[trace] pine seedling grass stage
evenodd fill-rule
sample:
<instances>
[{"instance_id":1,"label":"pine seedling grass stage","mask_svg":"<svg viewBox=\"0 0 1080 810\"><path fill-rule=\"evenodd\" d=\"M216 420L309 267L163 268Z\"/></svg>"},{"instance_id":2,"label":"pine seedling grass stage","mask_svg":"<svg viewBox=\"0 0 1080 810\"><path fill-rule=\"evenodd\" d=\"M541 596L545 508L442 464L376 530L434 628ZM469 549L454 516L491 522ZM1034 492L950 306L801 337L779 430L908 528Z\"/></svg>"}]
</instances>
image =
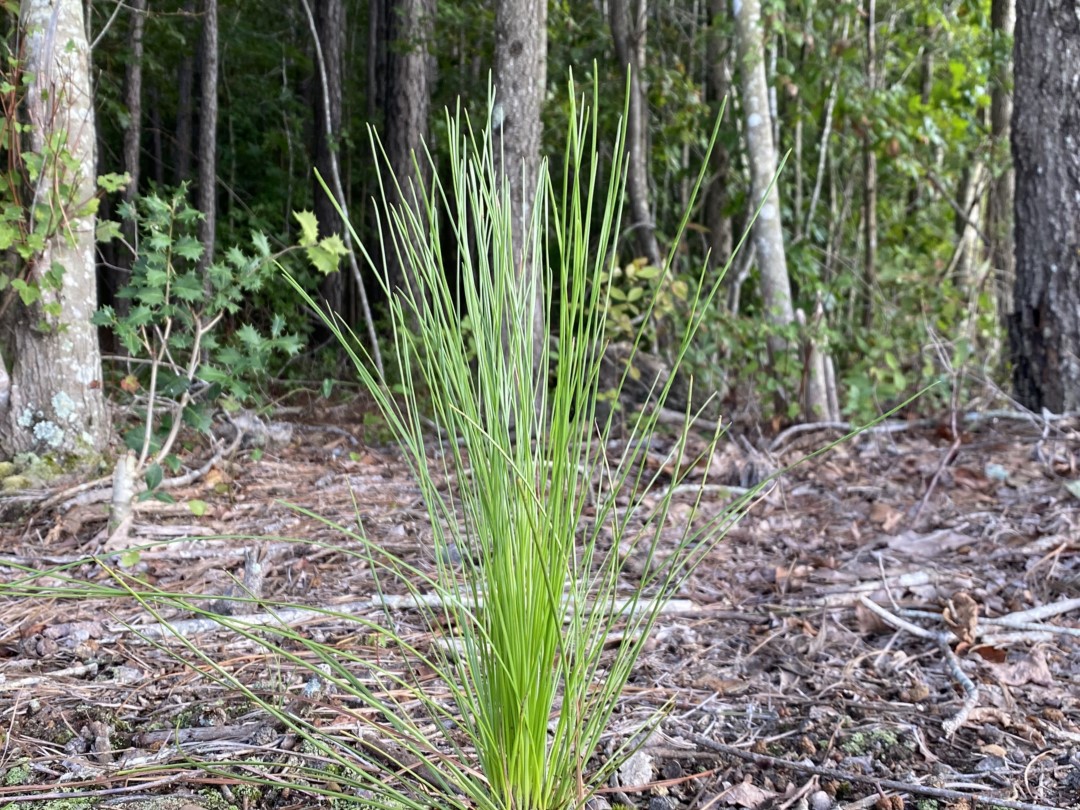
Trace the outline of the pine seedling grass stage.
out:
<instances>
[{"instance_id":1,"label":"pine seedling grass stage","mask_svg":"<svg viewBox=\"0 0 1080 810\"><path fill-rule=\"evenodd\" d=\"M384 271L387 255L364 253L391 301L392 350L402 381L396 393L375 373L358 340L339 320L324 314L407 456L421 491L434 534L435 575L426 575L356 533L382 583L391 577L414 593L431 626L457 628L455 644L416 654L452 692L453 720L415 684L415 695L446 736L439 749L463 757L451 770L413 719L397 716L397 742L446 778L451 793L432 796L430 780L399 772L394 778L415 783L401 792L420 806L456 804L504 810L559 810L580 807L641 740L640 734L606 761L594 762L597 747L661 607L753 499L754 492L700 527L692 514L660 561L660 540L679 479L653 499L647 514L617 506L617 498L634 504L656 486L661 472L648 472L644 452L672 383L656 381L621 458L607 457L613 412L598 424L597 405L611 270L615 263L626 172L624 128L613 147L606 185L602 185L595 109L581 103L571 83L569 127L561 177L552 178L546 161L540 167L527 219L516 221L492 130L475 131L467 114L448 114L449 172L426 187L391 188L395 178L382 175L383 247L406 272L403 288L392 289ZM676 361L680 360L716 290L716 281L699 284ZM632 555L645 558L644 574L626 594L623 561ZM682 457L695 416L688 412L672 454ZM605 654L605 643L616 625L628 641ZM520 228L521 257L514 255L514 229ZM703 455L707 463L720 433L716 432ZM541 301L542 323L533 317L535 301Z\"/></svg>"}]
</instances>

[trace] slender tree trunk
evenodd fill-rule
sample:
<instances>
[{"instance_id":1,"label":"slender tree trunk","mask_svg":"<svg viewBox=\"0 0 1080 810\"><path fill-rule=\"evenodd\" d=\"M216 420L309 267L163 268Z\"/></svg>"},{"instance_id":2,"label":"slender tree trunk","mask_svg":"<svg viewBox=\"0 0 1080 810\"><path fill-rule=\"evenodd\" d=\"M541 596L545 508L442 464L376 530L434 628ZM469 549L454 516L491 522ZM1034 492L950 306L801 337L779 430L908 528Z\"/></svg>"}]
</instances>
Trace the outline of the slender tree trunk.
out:
<instances>
[{"instance_id":1,"label":"slender tree trunk","mask_svg":"<svg viewBox=\"0 0 1080 810\"><path fill-rule=\"evenodd\" d=\"M431 48L436 0L393 0L389 17L389 49L387 63L386 111L384 144L391 173L397 182L387 189L391 204L402 204L413 207L420 221L423 202L422 190L430 184L430 165L423 152L423 143L427 135L434 61ZM406 255L398 255L391 245L387 247L388 277L394 287L416 286Z\"/></svg>"},{"instance_id":2,"label":"slender tree trunk","mask_svg":"<svg viewBox=\"0 0 1080 810\"><path fill-rule=\"evenodd\" d=\"M199 224L199 238L204 248L200 266L205 270L213 260L216 224L217 126L218 118L218 0L205 0L204 7L203 32L201 44L201 69L199 123L199 153L197 187L197 207L205 217Z\"/></svg>"},{"instance_id":3,"label":"slender tree trunk","mask_svg":"<svg viewBox=\"0 0 1080 810\"><path fill-rule=\"evenodd\" d=\"M526 266L524 225L530 221L540 166L541 114L546 85L547 41L546 32L547 0L496 0L495 66L496 108L494 112L495 148L502 161L502 170L508 183L514 219L513 256L524 288L530 288L526 276L542 271L532 265ZM543 290L541 280L536 279L536 297L532 307L534 355L538 359L548 336L544 333Z\"/></svg>"},{"instance_id":4,"label":"slender tree trunk","mask_svg":"<svg viewBox=\"0 0 1080 810\"><path fill-rule=\"evenodd\" d=\"M777 170L777 159L769 113L768 89L765 72L759 0L736 0L737 54L741 79L741 97L744 114L748 157L751 174L751 191L754 204L762 203L760 213L753 225L752 234L761 275L762 294L769 322L775 327L786 327L794 321L794 315L789 278L787 272L779 196L776 184L770 187ZM788 348L783 337L775 335L769 341L771 351L776 355Z\"/></svg>"},{"instance_id":5,"label":"slender tree trunk","mask_svg":"<svg viewBox=\"0 0 1080 810\"><path fill-rule=\"evenodd\" d=\"M646 21L646 0L610 0L609 10L610 22L617 60L621 71L629 71L629 99L627 115L627 191L632 217L631 227L634 231L639 250L652 266L659 267L662 261L656 237L650 202L647 103L646 90L642 74L644 67Z\"/></svg>"},{"instance_id":6,"label":"slender tree trunk","mask_svg":"<svg viewBox=\"0 0 1080 810\"><path fill-rule=\"evenodd\" d=\"M741 81L741 97L744 114L752 198L755 203L761 201L760 211L752 227L752 234L761 280L761 288L768 321L773 328L768 347L774 359L792 349L780 331L796 322L787 267L781 219L781 208L777 185L772 183L777 170L777 158L770 113L768 88L763 57L764 53L760 0L736 0L735 9L737 52ZM804 366L801 401L804 413L810 419L835 419L830 397L831 381L825 378L830 364L815 342L805 318L800 311L799 322L805 327L801 354Z\"/></svg>"},{"instance_id":7,"label":"slender tree trunk","mask_svg":"<svg viewBox=\"0 0 1080 810\"><path fill-rule=\"evenodd\" d=\"M710 261L713 271L724 267L733 250L733 230L731 218L727 210L729 199L727 189L729 181L730 157L724 144L718 141L714 147L711 158L711 174L705 197L705 219L709 231ZM709 0L708 10L710 21L707 36L707 52L706 95L710 106L718 114L730 92L731 84L730 50L726 47L723 34L723 24L726 18L725 0ZM732 107L728 106L724 112L730 117Z\"/></svg>"},{"instance_id":8,"label":"slender tree trunk","mask_svg":"<svg viewBox=\"0 0 1080 810\"><path fill-rule=\"evenodd\" d=\"M189 50L180 60L177 73L177 91L178 95L175 132L175 150L173 182L177 185L190 179L193 154L194 108L194 87L195 61ZM196 8L194 0L185 0L183 14L191 19L195 16ZM189 30L193 27L190 22L185 24L184 28Z\"/></svg>"},{"instance_id":9,"label":"slender tree trunk","mask_svg":"<svg viewBox=\"0 0 1080 810\"><path fill-rule=\"evenodd\" d=\"M325 65L326 83L325 91L319 86L321 79L317 77L313 101L315 125L313 131L315 166L322 178L329 184L332 167L333 153L338 150L342 124L344 58L345 10L343 0L315 0L313 6L320 45ZM317 178L313 177L314 212L318 220L321 236L341 234L343 224L333 200L323 189ZM330 311L344 316L346 276L337 271L326 276L320 286L320 292ZM329 116L330 132L322 124Z\"/></svg>"},{"instance_id":10,"label":"slender tree trunk","mask_svg":"<svg viewBox=\"0 0 1080 810\"><path fill-rule=\"evenodd\" d=\"M1012 233L1015 178L1009 155L1010 119L1012 112L1012 66L1005 45L1011 41L1015 25L1015 0L992 0L991 13L991 24L995 38L993 76L991 95L991 134L994 159L991 164L998 172L990 187L988 206L988 237L990 241L989 258L994 275L999 317L1004 325L1013 310L1013 293L1016 272Z\"/></svg>"},{"instance_id":11,"label":"slender tree trunk","mask_svg":"<svg viewBox=\"0 0 1080 810\"><path fill-rule=\"evenodd\" d=\"M875 147L871 130L868 126L863 135L863 158L864 178L863 201L863 277L864 289L862 305L862 320L864 329L869 333L873 329L874 311L874 295L877 288L877 257L878 239L877 216L877 165ZM876 15L876 0L865 0L866 40L866 85L868 98L873 98L877 88L876 45L875 37Z\"/></svg>"},{"instance_id":12,"label":"slender tree trunk","mask_svg":"<svg viewBox=\"0 0 1080 810\"><path fill-rule=\"evenodd\" d=\"M130 54L125 77L125 93L129 122L124 134L123 149L124 170L129 174L131 181L124 191L124 200L130 203L137 197L140 178L142 123L142 90L143 36L147 6L147 0L128 0L132 17L129 39Z\"/></svg>"},{"instance_id":13,"label":"slender tree trunk","mask_svg":"<svg viewBox=\"0 0 1080 810\"><path fill-rule=\"evenodd\" d=\"M356 291L361 315L365 322L369 345L370 356L381 376L384 372L382 358L364 282L361 275L357 253L353 248L350 231L347 227L341 234L347 252L346 259ZM322 120L314 122L316 126L322 127L328 138L332 137L333 127L328 113L330 106L328 95L330 81L327 75L327 63L321 46L316 19L309 0L301 0L314 46L317 92L325 94ZM350 221L349 200L346 194L337 152L330 150L330 174L325 179L328 187L341 209L346 221Z\"/></svg>"},{"instance_id":14,"label":"slender tree trunk","mask_svg":"<svg viewBox=\"0 0 1080 810\"><path fill-rule=\"evenodd\" d=\"M73 159L74 168L59 167L29 192L35 207L63 204L65 217L40 253L24 268L24 279L40 286L41 299L29 308L16 301L8 310L2 331L9 368L0 359L0 451L7 455L28 451L89 463L106 447L110 432L101 385L101 362L96 329L90 321L97 307L94 241L95 217L85 206L95 193L95 128L89 58L82 4L77 0L23 0L19 20L24 35L25 75L32 78L25 104L29 151L44 155L59 140ZM71 185L71 198L64 203L51 197L60 185ZM53 289L43 274L62 267L59 289Z\"/></svg>"},{"instance_id":15,"label":"slender tree trunk","mask_svg":"<svg viewBox=\"0 0 1080 810\"><path fill-rule=\"evenodd\" d=\"M138 196L140 178L142 131L142 103L143 83L142 79L143 41L147 4L146 0L130 0L130 10L132 15L129 39L130 60L127 66L125 80L125 98L128 111L128 124L124 133L123 150L124 169L131 179L123 191L123 200L132 205ZM117 265L125 277L131 266L133 256L124 249L117 258ZM134 222L126 219L123 225L125 238L128 244L135 244ZM127 300L119 299L115 303L126 309Z\"/></svg>"},{"instance_id":16,"label":"slender tree trunk","mask_svg":"<svg viewBox=\"0 0 1080 810\"><path fill-rule=\"evenodd\" d=\"M1074 0L1018 0L1015 35L1015 92L1012 122L1012 148L1016 175L1015 198L1016 279L1014 313L1009 323L1016 393L1020 403L1036 411L1045 408L1058 413L1080 409L1080 256L1080 151L1077 147L1080 88L1080 21Z\"/></svg>"}]
</instances>

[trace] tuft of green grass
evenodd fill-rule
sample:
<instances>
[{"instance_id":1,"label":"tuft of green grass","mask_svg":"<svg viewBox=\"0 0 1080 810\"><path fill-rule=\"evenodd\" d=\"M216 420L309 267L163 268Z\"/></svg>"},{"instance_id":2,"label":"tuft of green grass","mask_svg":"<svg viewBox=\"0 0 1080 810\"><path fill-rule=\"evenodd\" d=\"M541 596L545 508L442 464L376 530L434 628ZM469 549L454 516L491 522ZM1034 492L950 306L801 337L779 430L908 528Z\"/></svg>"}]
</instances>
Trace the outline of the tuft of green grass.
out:
<instances>
[{"instance_id":1,"label":"tuft of green grass","mask_svg":"<svg viewBox=\"0 0 1080 810\"><path fill-rule=\"evenodd\" d=\"M431 627L456 627L456 643L423 654L398 637L393 644L418 657L451 691L453 708L435 703L417 685L399 684L425 708L431 726L395 715L396 742L443 779L448 792L433 803L508 810L564 810L581 807L642 738L638 736L605 762L592 762L600 740L664 602L749 505L748 496L717 517L697 520L699 500L683 525L672 530L667 521L681 472L661 491L661 470L648 466L644 454L673 380L654 383L647 403L620 455L609 458L612 419L597 421L598 384L625 185L625 130L620 133L602 186L593 91L591 111L570 84L571 115L561 177L551 177L546 161L540 168L527 218L517 220L490 128L476 131L463 113L448 116L449 170L428 188L393 189L408 205L389 205L391 177L382 176L383 245L408 272L405 288L391 289L383 271L387 254L364 254L389 295L393 353L402 383L395 390L375 373L354 334L339 320L324 314L411 464L434 530L436 573L427 574L358 535L382 584L391 579L414 594ZM715 292L718 279L698 286L676 363L680 361ZM695 416L688 411L671 456L683 459ZM426 807L432 780L423 777L403 793ZM645 574L628 586L624 560L643 558ZM627 639L610 653L605 644L617 627ZM446 730L439 744L430 742L431 727ZM702 455L708 465L718 432ZM515 257L515 235L523 248Z\"/></svg>"}]
</instances>

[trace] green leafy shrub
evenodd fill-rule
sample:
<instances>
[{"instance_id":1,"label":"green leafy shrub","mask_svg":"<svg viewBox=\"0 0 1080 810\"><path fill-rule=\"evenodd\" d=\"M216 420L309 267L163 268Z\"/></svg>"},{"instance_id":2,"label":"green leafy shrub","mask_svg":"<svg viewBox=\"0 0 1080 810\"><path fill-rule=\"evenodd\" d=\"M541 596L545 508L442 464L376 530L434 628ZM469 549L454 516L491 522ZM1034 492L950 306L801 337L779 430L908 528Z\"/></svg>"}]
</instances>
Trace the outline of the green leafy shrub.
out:
<instances>
[{"instance_id":1,"label":"green leafy shrub","mask_svg":"<svg viewBox=\"0 0 1080 810\"><path fill-rule=\"evenodd\" d=\"M201 214L188 204L184 187L164 196L151 194L119 207L121 216L135 225L135 243L126 246L134 254L129 283L116 294L127 304L122 310L104 305L94 317L94 323L111 329L128 354L129 373L118 384L138 416L138 424L124 433L125 444L139 454L139 467L154 453L156 462L178 467L178 460L169 454L182 423L204 433L210 430L212 409L223 406L233 408L257 400L258 385L265 380L274 357L294 355L301 347L301 339L287 328L285 318L275 313L266 331L235 320L248 296L259 290L276 272L267 238L253 234L253 254L234 247L227 250L223 260L199 266L204 249L194 233ZM99 227L99 240L120 239L120 223L106 222ZM160 469L150 473L160 483Z\"/></svg>"}]
</instances>

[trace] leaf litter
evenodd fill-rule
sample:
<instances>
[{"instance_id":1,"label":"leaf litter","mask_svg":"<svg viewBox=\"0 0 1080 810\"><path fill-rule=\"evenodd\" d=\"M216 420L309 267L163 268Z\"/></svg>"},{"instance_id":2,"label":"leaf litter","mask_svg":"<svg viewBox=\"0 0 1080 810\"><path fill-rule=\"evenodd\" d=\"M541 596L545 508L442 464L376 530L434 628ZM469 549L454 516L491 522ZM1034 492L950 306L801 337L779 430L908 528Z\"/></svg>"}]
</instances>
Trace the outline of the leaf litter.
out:
<instances>
[{"instance_id":1,"label":"leaf litter","mask_svg":"<svg viewBox=\"0 0 1080 810\"><path fill-rule=\"evenodd\" d=\"M647 808L896 807L932 800L949 807L1080 807L1080 498L1080 419L1045 424L1004 414L969 421L959 446L932 420L881 425L786 473L692 576L657 623L597 757L609 755L660 711L667 716L593 804ZM331 738L356 726L347 697L321 688L311 670L261 648L211 618L175 607L153 616L135 599L8 597L0 601L0 720L5 733L0 768L0 802L73 794L120 799L150 794L179 796L201 808L218 800L249 807L307 807L314 796L270 784L244 800L241 781L260 767L276 781L333 779L285 726L196 665L183 664L179 632L249 689L314 722ZM360 550L331 527L289 506L297 505L352 529L359 519L368 536L428 573L437 565L423 505L402 456L372 435L340 426L367 423L360 405L322 425L310 410L280 440L220 461L205 476L171 493L177 502L140 510L131 529L126 571L163 592L188 594L230 621L254 628L284 624L310 637L406 673L410 664L347 616L383 621L387 611L417 646L452 643L453 628L426 629L406 593L380 595ZM105 587L121 555L104 553L102 505L82 496L39 510L23 496L0 499L0 565L7 583L34 569L64 567L63 576ZM680 496L690 501L704 484L704 521L755 482L836 438L837 425L772 439L730 438L718 451L706 481L699 470ZM648 463L673 465L659 436ZM429 673L412 672L435 692L445 688ZM672 508L673 533L689 509ZM192 763L217 762L216 774Z\"/></svg>"}]
</instances>

